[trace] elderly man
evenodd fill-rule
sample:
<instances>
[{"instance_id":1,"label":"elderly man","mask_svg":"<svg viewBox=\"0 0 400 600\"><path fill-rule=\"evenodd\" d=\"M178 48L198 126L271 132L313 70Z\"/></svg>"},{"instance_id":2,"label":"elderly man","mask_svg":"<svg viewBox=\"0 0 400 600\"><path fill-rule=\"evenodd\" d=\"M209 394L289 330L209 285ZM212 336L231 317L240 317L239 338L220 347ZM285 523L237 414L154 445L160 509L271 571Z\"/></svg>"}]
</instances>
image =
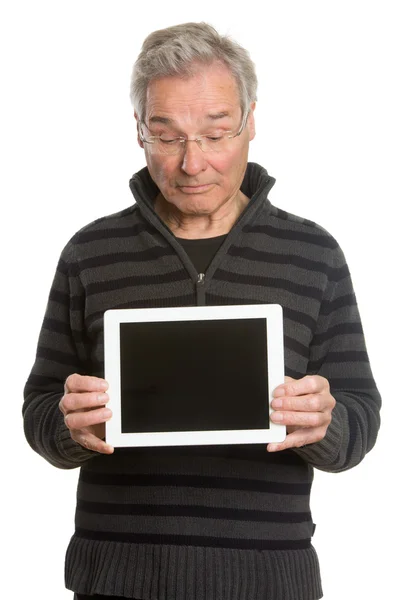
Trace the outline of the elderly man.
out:
<instances>
[{"instance_id":1,"label":"elderly man","mask_svg":"<svg viewBox=\"0 0 400 600\"><path fill-rule=\"evenodd\" d=\"M154 32L146 39L134 68L131 89L140 146L144 149L147 167L135 174L129 183L136 203L128 209L96 221L79 231L65 247L57 268L38 345L37 358L26 385L24 411L26 437L34 449L59 468L81 467L77 497L76 528L66 556L66 585L79 598L135 598L145 600L314 600L322 596L318 562L311 540L314 530L309 504L313 467L337 473L358 464L375 443L379 425L380 398L372 376L347 264L336 241L315 223L289 214L273 206L266 197L275 180L260 165L248 163L249 144L255 135L256 74L246 50L208 25L190 23ZM245 304L280 303L284 312L286 380L274 392L272 420L286 425L289 433L282 444L153 449L112 449L104 439L105 423L111 416L103 370L103 313L110 308Z\"/></svg>"}]
</instances>

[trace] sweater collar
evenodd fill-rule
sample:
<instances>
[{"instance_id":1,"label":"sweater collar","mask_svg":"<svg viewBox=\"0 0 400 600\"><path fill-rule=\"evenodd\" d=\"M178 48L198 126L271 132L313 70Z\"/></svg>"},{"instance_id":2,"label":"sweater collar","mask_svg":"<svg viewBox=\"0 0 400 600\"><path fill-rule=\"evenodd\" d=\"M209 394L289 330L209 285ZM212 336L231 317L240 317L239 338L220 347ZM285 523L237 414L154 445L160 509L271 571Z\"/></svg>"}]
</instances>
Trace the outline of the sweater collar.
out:
<instances>
[{"instance_id":1,"label":"sweater collar","mask_svg":"<svg viewBox=\"0 0 400 600\"><path fill-rule=\"evenodd\" d=\"M275 183L275 179L269 175L266 169L256 163L249 162L247 166L244 178L241 187L241 191L251 199L245 211L247 213L251 206L257 203L257 199L262 198L269 207L268 193ZM131 191L139 207L148 217L150 212L155 214L153 206L155 198L159 192L158 188L151 177L147 167L145 167L133 175L129 183Z\"/></svg>"},{"instance_id":2,"label":"sweater collar","mask_svg":"<svg viewBox=\"0 0 400 600\"><path fill-rule=\"evenodd\" d=\"M269 213L271 205L267 197L269 191L275 183L275 179L269 175L265 169L255 163L248 163L245 175L241 188L242 192L249 197L250 201L229 233L207 270L208 281L217 268L224 254L239 236L243 226L255 219L259 211L265 211ZM198 275L193 265L189 259L183 247L164 222L158 217L153 208L154 200L159 192L146 167L134 175L130 181L130 188L142 215L171 245L181 259L193 281L196 282Z\"/></svg>"}]
</instances>

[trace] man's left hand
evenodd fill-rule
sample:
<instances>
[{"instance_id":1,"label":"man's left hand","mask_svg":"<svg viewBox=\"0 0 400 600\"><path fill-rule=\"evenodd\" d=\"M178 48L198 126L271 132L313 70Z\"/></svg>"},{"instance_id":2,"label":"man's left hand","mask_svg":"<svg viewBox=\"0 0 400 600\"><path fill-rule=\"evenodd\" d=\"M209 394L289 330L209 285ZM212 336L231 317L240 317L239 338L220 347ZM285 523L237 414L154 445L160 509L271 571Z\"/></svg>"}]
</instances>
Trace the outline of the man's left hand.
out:
<instances>
[{"instance_id":1,"label":"man's left hand","mask_svg":"<svg viewBox=\"0 0 400 600\"><path fill-rule=\"evenodd\" d=\"M270 452L284 450L290 448L297 448L320 441L324 438L332 417L332 411L336 403L330 392L330 387L327 379L317 375L313 375L297 380L285 376L285 383L277 387L274 391L271 405L274 410L270 418L274 423L286 425L288 435L282 443L269 443L266 449Z\"/></svg>"}]
</instances>

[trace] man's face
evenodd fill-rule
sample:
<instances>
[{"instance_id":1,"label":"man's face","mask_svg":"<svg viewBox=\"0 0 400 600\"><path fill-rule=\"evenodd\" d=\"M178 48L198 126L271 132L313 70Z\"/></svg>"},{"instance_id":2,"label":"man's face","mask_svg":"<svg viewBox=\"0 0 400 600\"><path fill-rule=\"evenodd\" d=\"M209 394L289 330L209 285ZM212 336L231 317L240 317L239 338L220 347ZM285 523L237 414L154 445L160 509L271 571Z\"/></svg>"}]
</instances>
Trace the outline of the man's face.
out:
<instances>
[{"instance_id":1,"label":"man's face","mask_svg":"<svg viewBox=\"0 0 400 600\"><path fill-rule=\"evenodd\" d=\"M235 199L239 191L247 165L249 144L255 134L254 128L253 105L245 127L240 136L229 140L228 150L221 152L203 152L195 141L189 142L175 155L165 155L153 153L147 143L138 142L145 150L147 164L150 174L166 201L181 213L187 215L207 215L214 214L224 205ZM200 135L218 133L229 131L237 132L241 126L242 118L239 95L236 82L227 67L218 62L211 65L199 67L199 72L191 78L167 77L150 82L147 92L147 105L144 131L144 137L151 135L160 136L194 138Z\"/></svg>"}]
</instances>

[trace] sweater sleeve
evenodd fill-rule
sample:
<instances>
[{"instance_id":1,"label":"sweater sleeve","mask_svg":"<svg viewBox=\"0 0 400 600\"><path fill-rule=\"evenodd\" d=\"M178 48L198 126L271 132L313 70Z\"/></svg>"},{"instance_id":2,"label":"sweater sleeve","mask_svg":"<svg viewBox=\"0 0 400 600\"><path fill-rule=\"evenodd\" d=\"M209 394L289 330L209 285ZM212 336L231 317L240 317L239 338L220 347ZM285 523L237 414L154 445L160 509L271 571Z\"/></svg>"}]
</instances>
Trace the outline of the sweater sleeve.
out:
<instances>
[{"instance_id":1,"label":"sweater sleeve","mask_svg":"<svg viewBox=\"0 0 400 600\"><path fill-rule=\"evenodd\" d=\"M84 294L73 259L73 245L71 241L64 249L59 260L50 293L37 347L36 359L24 389L23 419L25 435L31 447L53 465L60 468L68 469L77 467L97 454L84 448L73 440L64 422L64 418L59 408L59 404L64 392L64 382L71 373L86 374L88 366L87 347L84 340L83 329Z\"/></svg>"},{"instance_id":2,"label":"sweater sleeve","mask_svg":"<svg viewBox=\"0 0 400 600\"><path fill-rule=\"evenodd\" d=\"M349 271L342 251L337 246L332 252L329 274L315 332L311 343L308 374L317 374L326 378L330 385L331 393L337 402L332 414L332 419L324 439L319 442L295 449L296 453L309 463L319 469L331 472L340 472L351 468L359 463L375 444L380 424L379 411L382 403L371 370L358 308Z\"/></svg>"}]
</instances>

